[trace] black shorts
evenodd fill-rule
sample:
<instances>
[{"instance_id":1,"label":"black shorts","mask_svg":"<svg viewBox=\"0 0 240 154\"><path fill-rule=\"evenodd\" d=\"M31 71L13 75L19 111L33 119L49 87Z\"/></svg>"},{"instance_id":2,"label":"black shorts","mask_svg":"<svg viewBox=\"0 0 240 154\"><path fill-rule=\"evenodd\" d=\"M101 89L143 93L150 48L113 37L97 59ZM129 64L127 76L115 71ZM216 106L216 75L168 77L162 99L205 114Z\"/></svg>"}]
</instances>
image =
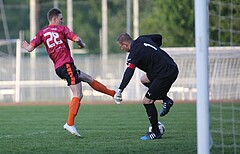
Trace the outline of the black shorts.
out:
<instances>
[{"instance_id":1,"label":"black shorts","mask_svg":"<svg viewBox=\"0 0 240 154\"><path fill-rule=\"evenodd\" d=\"M177 70L168 77L163 78L157 77L152 81L146 94L145 95L146 98L153 100L161 100L166 96L170 89L172 85L176 79L178 75L178 70Z\"/></svg>"},{"instance_id":2,"label":"black shorts","mask_svg":"<svg viewBox=\"0 0 240 154\"><path fill-rule=\"evenodd\" d=\"M55 70L57 75L62 79L66 80L68 84L68 86L77 84L77 83L81 82L80 75L80 69L79 71L73 63L67 63L60 67Z\"/></svg>"}]
</instances>

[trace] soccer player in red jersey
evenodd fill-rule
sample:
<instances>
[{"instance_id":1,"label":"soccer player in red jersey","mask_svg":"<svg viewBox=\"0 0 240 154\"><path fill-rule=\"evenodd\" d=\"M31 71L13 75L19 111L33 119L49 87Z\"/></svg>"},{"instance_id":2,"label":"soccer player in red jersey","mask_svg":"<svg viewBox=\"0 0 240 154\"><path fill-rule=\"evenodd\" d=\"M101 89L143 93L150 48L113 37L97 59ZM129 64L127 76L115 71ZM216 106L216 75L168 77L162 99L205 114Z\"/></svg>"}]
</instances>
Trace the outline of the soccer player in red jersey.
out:
<instances>
[{"instance_id":1,"label":"soccer player in red jersey","mask_svg":"<svg viewBox=\"0 0 240 154\"><path fill-rule=\"evenodd\" d=\"M40 30L36 35L31 41L30 44L25 41L22 42L22 47L29 52L31 52L42 43L45 45L48 54L51 60L53 61L56 73L61 79L66 79L67 82L73 94L72 102L69 105L69 111L67 123L62 127L78 137L80 137L80 135L76 129L74 125L74 119L78 112L81 103L80 102L83 96L82 89L81 81L89 84L93 89L113 97L116 92L107 88L106 86L95 80L91 76L87 74L82 71L78 70L74 64L74 61L71 55L71 52L67 41L68 39L77 43L79 48L84 48L85 44L80 37L73 32L66 26L62 25L63 21L63 16L61 10L57 8L51 8L47 14L48 22L49 20L49 25Z\"/></svg>"}]
</instances>

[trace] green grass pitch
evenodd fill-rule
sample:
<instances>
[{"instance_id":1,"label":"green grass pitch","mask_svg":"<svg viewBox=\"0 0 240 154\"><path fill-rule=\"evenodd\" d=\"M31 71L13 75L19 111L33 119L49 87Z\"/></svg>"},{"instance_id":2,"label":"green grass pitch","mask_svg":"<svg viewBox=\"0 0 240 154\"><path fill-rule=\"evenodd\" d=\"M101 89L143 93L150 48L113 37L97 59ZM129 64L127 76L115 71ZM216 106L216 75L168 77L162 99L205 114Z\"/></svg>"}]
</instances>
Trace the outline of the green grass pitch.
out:
<instances>
[{"instance_id":1,"label":"green grass pitch","mask_svg":"<svg viewBox=\"0 0 240 154\"><path fill-rule=\"evenodd\" d=\"M176 153L180 154L193 153L197 153L196 120L196 104L175 104L167 116L158 119L167 127L165 133L162 137L162 139L150 141L141 141L139 138L147 132L149 124L143 104L124 104L118 105L114 104L102 105L87 105L83 103L76 118L75 124L77 128L82 136L81 138L77 138L63 129L63 126L66 121L68 109L68 106L64 105L56 106L0 106L0 153L22 153L26 154L31 153L58 153L95 153L99 154L104 153L142 153ZM157 105L158 110L162 107L159 102Z\"/></svg>"}]
</instances>

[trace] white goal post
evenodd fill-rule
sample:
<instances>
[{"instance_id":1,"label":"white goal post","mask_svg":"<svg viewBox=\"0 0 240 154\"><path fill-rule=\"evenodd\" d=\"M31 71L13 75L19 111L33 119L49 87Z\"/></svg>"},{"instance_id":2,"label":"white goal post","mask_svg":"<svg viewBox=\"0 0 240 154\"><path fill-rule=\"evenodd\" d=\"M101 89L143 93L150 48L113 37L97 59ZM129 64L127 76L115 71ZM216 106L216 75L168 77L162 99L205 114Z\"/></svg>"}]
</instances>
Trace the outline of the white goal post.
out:
<instances>
[{"instance_id":1,"label":"white goal post","mask_svg":"<svg viewBox=\"0 0 240 154\"><path fill-rule=\"evenodd\" d=\"M208 0L195 0L195 4L194 8L195 12L195 36L196 56L196 60L197 82L197 153L200 154L209 154L210 152L210 129L209 108L209 90L208 85L209 81L208 72Z\"/></svg>"}]
</instances>

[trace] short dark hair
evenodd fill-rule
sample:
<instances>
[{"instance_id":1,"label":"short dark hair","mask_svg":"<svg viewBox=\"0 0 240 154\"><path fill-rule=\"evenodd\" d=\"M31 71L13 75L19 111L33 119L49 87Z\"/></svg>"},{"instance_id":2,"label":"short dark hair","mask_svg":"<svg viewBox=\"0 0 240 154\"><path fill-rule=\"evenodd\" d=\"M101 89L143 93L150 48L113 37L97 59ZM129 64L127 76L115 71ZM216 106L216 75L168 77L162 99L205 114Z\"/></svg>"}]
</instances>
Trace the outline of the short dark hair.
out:
<instances>
[{"instance_id":1,"label":"short dark hair","mask_svg":"<svg viewBox=\"0 0 240 154\"><path fill-rule=\"evenodd\" d=\"M118 36L117 41L117 42L121 43L125 41L130 42L132 41L132 37L127 33L122 33Z\"/></svg>"},{"instance_id":2,"label":"short dark hair","mask_svg":"<svg viewBox=\"0 0 240 154\"><path fill-rule=\"evenodd\" d=\"M58 17L60 13L61 14L62 13L60 9L56 8L53 8L49 10L47 14L47 17L48 21L51 21L53 17Z\"/></svg>"}]
</instances>

